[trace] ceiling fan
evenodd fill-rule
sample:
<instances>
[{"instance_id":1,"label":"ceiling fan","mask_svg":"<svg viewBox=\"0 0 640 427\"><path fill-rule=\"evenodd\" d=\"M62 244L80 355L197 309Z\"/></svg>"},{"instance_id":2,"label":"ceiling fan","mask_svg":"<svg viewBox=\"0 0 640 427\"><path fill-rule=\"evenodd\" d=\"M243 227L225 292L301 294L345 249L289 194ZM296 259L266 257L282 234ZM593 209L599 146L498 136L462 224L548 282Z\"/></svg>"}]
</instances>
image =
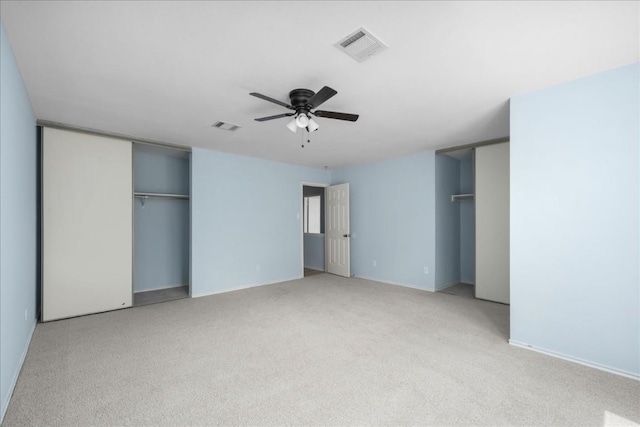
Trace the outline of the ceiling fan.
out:
<instances>
[{"instance_id":1,"label":"ceiling fan","mask_svg":"<svg viewBox=\"0 0 640 427\"><path fill-rule=\"evenodd\" d=\"M285 103L259 93L253 92L249 94L254 96L279 105L294 111L287 113L254 119L260 122L287 117L294 116L293 120L287 124L287 128L295 133L298 128L305 128L309 133L317 130L319 126L311 117L312 114L317 117L335 119L355 122L359 117L359 115L346 113L320 110L314 110L337 93L337 91L325 85L320 91L316 93L308 89L294 89L289 94L290 104Z\"/></svg>"}]
</instances>

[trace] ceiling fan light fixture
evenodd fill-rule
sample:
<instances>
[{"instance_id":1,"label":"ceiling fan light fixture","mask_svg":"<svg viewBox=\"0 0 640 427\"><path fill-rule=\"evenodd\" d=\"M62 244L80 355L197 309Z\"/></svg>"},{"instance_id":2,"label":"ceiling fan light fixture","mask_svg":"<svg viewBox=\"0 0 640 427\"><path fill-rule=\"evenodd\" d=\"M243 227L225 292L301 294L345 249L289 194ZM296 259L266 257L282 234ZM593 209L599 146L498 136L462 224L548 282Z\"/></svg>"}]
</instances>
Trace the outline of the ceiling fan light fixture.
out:
<instances>
[{"instance_id":1,"label":"ceiling fan light fixture","mask_svg":"<svg viewBox=\"0 0 640 427\"><path fill-rule=\"evenodd\" d=\"M318 130L319 126L312 118L309 118L308 124L307 128L309 133L313 132L317 130Z\"/></svg>"},{"instance_id":2,"label":"ceiling fan light fixture","mask_svg":"<svg viewBox=\"0 0 640 427\"><path fill-rule=\"evenodd\" d=\"M284 107L292 111L288 112L254 119L256 121L261 122L293 116L293 119L286 125L289 130L295 133L297 132L297 128L306 129L308 133L314 132L319 129L319 125L312 119L311 115L324 118L341 120L354 122L360 117L356 114L351 114L332 111L318 110L317 108L338 93L337 91L327 86L323 86L317 93L311 90L301 88L290 91L289 96L291 104L284 103L278 100L256 92L251 92L250 95Z\"/></svg>"},{"instance_id":3,"label":"ceiling fan light fixture","mask_svg":"<svg viewBox=\"0 0 640 427\"><path fill-rule=\"evenodd\" d=\"M310 119L309 118L306 114L302 113L299 113L295 120L296 125L300 128L306 128L309 124Z\"/></svg>"},{"instance_id":4,"label":"ceiling fan light fixture","mask_svg":"<svg viewBox=\"0 0 640 427\"><path fill-rule=\"evenodd\" d=\"M294 133L296 133L298 127L296 118L294 118L287 124L287 128Z\"/></svg>"}]
</instances>

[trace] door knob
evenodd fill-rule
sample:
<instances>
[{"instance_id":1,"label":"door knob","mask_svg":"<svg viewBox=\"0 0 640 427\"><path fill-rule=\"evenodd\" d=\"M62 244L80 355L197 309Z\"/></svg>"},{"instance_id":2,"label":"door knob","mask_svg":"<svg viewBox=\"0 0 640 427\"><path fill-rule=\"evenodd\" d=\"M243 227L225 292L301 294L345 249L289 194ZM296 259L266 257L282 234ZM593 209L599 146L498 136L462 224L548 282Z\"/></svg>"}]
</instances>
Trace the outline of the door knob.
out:
<instances>
[{"instance_id":1,"label":"door knob","mask_svg":"<svg viewBox=\"0 0 640 427\"><path fill-rule=\"evenodd\" d=\"M346 238L350 237L350 234L345 234L342 236Z\"/></svg>"}]
</instances>

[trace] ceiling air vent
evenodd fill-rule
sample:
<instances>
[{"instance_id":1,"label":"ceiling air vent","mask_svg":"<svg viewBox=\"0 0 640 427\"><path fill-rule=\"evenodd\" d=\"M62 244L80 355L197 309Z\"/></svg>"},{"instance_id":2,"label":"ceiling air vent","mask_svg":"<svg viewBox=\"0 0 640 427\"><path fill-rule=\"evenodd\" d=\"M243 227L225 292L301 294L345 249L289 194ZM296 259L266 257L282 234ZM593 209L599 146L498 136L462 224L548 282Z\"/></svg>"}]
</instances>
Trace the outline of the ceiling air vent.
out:
<instances>
[{"instance_id":1,"label":"ceiling air vent","mask_svg":"<svg viewBox=\"0 0 640 427\"><path fill-rule=\"evenodd\" d=\"M211 126L217 128L224 130L233 131L234 131L240 128L240 126L232 124L219 121L217 121Z\"/></svg>"},{"instance_id":2,"label":"ceiling air vent","mask_svg":"<svg viewBox=\"0 0 640 427\"><path fill-rule=\"evenodd\" d=\"M387 48L385 44L374 36L367 30L362 27L339 41L335 46L359 62L369 59L381 51Z\"/></svg>"}]
</instances>

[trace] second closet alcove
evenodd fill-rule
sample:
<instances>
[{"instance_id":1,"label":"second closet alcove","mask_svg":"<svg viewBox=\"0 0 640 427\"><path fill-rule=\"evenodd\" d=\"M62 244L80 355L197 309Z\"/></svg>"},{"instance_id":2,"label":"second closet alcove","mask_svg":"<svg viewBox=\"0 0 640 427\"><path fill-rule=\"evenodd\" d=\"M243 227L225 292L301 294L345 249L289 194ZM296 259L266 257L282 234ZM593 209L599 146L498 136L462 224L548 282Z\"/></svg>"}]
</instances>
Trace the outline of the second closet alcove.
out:
<instances>
[{"instance_id":1,"label":"second closet alcove","mask_svg":"<svg viewBox=\"0 0 640 427\"><path fill-rule=\"evenodd\" d=\"M436 232L437 247L436 290L471 297L475 297L475 214L473 157L474 149L467 148L436 155L436 185L437 189Z\"/></svg>"},{"instance_id":2,"label":"second closet alcove","mask_svg":"<svg viewBox=\"0 0 640 427\"><path fill-rule=\"evenodd\" d=\"M189 262L190 226L190 152L166 147L143 144L134 144L133 152L134 186L134 239L133 278L134 306L185 298L190 294Z\"/></svg>"},{"instance_id":3,"label":"second closet alcove","mask_svg":"<svg viewBox=\"0 0 640 427\"><path fill-rule=\"evenodd\" d=\"M437 291L506 304L510 301L509 249L510 237L509 142L505 140L494 140L458 149L446 149L436 154L436 250L435 287Z\"/></svg>"}]
</instances>

